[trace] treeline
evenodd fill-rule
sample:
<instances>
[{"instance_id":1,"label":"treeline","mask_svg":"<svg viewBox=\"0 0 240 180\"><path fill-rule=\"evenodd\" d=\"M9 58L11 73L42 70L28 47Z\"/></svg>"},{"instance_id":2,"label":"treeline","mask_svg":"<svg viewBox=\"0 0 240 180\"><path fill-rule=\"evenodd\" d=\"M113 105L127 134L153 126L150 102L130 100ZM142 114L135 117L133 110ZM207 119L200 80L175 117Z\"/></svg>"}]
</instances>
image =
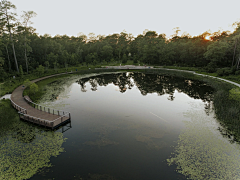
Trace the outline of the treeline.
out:
<instances>
[{"instance_id":1,"label":"treeline","mask_svg":"<svg viewBox=\"0 0 240 180\"><path fill-rule=\"evenodd\" d=\"M154 31L148 31L135 37L131 34L123 32L106 36L90 34L88 38L85 34L77 37L64 35L63 36L57 35L53 37L46 34L42 36L37 34L35 29L31 26L31 19L37 14L32 11L25 12L21 15L22 21L16 20L17 14L11 13L15 7L10 1L2 0L0 12L0 35L1 39L0 44L0 71L2 77L18 72L30 73L40 66L46 69L51 68L60 68L69 66L106 64L112 62L125 63L130 59L136 64L141 63L155 65L173 65L178 66L201 67L209 72L215 72L218 68L229 67L229 73L234 73L239 69L240 53L240 23L236 23L236 28L233 33L227 32L217 32L210 34L206 32L198 36L191 37L187 34L178 37L178 30L169 40L165 34L158 34ZM211 38L207 39L208 35Z\"/></svg>"}]
</instances>

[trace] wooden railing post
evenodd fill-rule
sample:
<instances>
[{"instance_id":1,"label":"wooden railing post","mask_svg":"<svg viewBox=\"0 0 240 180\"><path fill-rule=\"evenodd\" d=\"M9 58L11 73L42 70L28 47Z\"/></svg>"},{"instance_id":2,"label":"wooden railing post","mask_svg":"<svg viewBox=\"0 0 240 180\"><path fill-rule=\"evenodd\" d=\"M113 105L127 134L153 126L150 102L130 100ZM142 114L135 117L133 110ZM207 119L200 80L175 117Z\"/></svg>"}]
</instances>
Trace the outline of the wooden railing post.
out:
<instances>
[{"instance_id":1,"label":"wooden railing post","mask_svg":"<svg viewBox=\"0 0 240 180\"><path fill-rule=\"evenodd\" d=\"M54 113L54 108L53 110L53 115Z\"/></svg>"},{"instance_id":2,"label":"wooden railing post","mask_svg":"<svg viewBox=\"0 0 240 180\"><path fill-rule=\"evenodd\" d=\"M59 109L58 111L58 116L59 114Z\"/></svg>"}]
</instances>

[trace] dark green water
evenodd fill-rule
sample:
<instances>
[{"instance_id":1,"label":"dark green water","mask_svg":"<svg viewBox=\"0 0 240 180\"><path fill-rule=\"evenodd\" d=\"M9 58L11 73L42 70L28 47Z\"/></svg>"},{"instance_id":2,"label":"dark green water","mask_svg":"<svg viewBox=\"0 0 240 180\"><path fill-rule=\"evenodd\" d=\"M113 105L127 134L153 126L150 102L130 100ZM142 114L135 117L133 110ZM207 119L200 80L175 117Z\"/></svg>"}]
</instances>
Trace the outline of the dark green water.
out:
<instances>
[{"instance_id":1,"label":"dark green water","mask_svg":"<svg viewBox=\"0 0 240 180\"><path fill-rule=\"evenodd\" d=\"M48 94L42 98L40 104L65 110L71 112L72 122L64 127L52 132L28 123L20 121L16 118L14 127L7 127L6 134L1 140L1 169L0 178L5 179L19 179L30 178L34 180L41 179L79 179L88 180L92 179L105 180L115 179L128 180L187 179L186 176L195 174L193 179L203 179L209 177L213 179L225 179L224 174L229 173L233 179L240 177L238 171L233 170L239 168L239 148L237 144L229 143L228 138L222 136L217 129L221 126L214 117L211 100L213 89L202 82L162 75L137 73L113 73L109 74L77 76L52 83L48 86ZM177 162L182 158L183 162L169 166L168 161ZM184 169L182 173L176 173L180 168ZM54 101L52 97L57 97ZM207 168L212 170L208 172Z\"/></svg>"}]
</instances>

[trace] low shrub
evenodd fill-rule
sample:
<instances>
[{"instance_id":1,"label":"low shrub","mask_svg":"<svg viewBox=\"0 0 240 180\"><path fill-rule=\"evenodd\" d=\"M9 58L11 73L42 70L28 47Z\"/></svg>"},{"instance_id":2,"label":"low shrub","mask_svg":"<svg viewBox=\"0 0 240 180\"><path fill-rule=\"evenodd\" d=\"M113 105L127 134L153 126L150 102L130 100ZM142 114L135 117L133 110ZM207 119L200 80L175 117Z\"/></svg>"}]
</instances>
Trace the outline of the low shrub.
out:
<instances>
[{"instance_id":1,"label":"low shrub","mask_svg":"<svg viewBox=\"0 0 240 180\"><path fill-rule=\"evenodd\" d=\"M220 76L224 76L224 70L222 69L218 69L217 71L217 75Z\"/></svg>"},{"instance_id":2,"label":"low shrub","mask_svg":"<svg viewBox=\"0 0 240 180\"><path fill-rule=\"evenodd\" d=\"M235 75L240 75L240 70L236 70L238 71L235 71Z\"/></svg>"}]
</instances>

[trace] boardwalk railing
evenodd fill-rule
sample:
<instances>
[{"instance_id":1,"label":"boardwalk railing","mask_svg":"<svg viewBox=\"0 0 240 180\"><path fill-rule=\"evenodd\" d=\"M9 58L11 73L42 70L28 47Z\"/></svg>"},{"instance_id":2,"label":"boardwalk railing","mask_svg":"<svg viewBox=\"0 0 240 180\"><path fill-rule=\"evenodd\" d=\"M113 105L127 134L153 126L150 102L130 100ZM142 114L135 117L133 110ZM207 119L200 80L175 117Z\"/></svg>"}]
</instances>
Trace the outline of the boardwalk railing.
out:
<instances>
[{"instance_id":1,"label":"boardwalk railing","mask_svg":"<svg viewBox=\"0 0 240 180\"><path fill-rule=\"evenodd\" d=\"M58 118L52 121L51 121L44 119L39 118L25 114L21 112L19 112L21 118L30 122L45 126L45 127L49 127L53 128L57 125L61 124L63 122L67 119L70 119L68 118L64 118L68 116L65 116L65 115Z\"/></svg>"},{"instance_id":2,"label":"boardwalk railing","mask_svg":"<svg viewBox=\"0 0 240 180\"><path fill-rule=\"evenodd\" d=\"M31 122L42 125L46 127L50 127L53 128L58 125L62 123L67 120L70 120L71 118L70 112L58 110L48 108L44 107L32 102L30 98L27 96L25 96L24 99L30 104L31 104L38 109L42 111L43 110L46 112L60 116L55 119L50 121L51 120L42 119L37 117L31 116L28 114L26 109L21 107L13 102L10 98L12 106L19 111L20 118L21 118L30 122ZM47 111L44 110L48 109L47 110ZM52 113L51 112L52 109Z\"/></svg>"},{"instance_id":3,"label":"boardwalk railing","mask_svg":"<svg viewBox=\"0 0 240 180\"><path fill-rule=\"evenodd\" d=\"M55 109L42 106L31 101L31 100L28 96L24 96L24 99L31 105L35 108L41 111L48 112L46 113L57 115L62 117L62 116L64 117L69 116L70 119L71 117L71 116L70 112L65 111L61 110L59 110Z\"/></svg>"},{"instance_id":4,"label":"boardwalk railing","mask_svg":"<svg viewBox=\"0 0 240 180\"><path fill-rule=\"evenodd\" d=\"M27 110L19 106L13 102L11 98L10 98L12 106L20 112L26 114L27 114Z\"/></svg>"}]
</instances>

